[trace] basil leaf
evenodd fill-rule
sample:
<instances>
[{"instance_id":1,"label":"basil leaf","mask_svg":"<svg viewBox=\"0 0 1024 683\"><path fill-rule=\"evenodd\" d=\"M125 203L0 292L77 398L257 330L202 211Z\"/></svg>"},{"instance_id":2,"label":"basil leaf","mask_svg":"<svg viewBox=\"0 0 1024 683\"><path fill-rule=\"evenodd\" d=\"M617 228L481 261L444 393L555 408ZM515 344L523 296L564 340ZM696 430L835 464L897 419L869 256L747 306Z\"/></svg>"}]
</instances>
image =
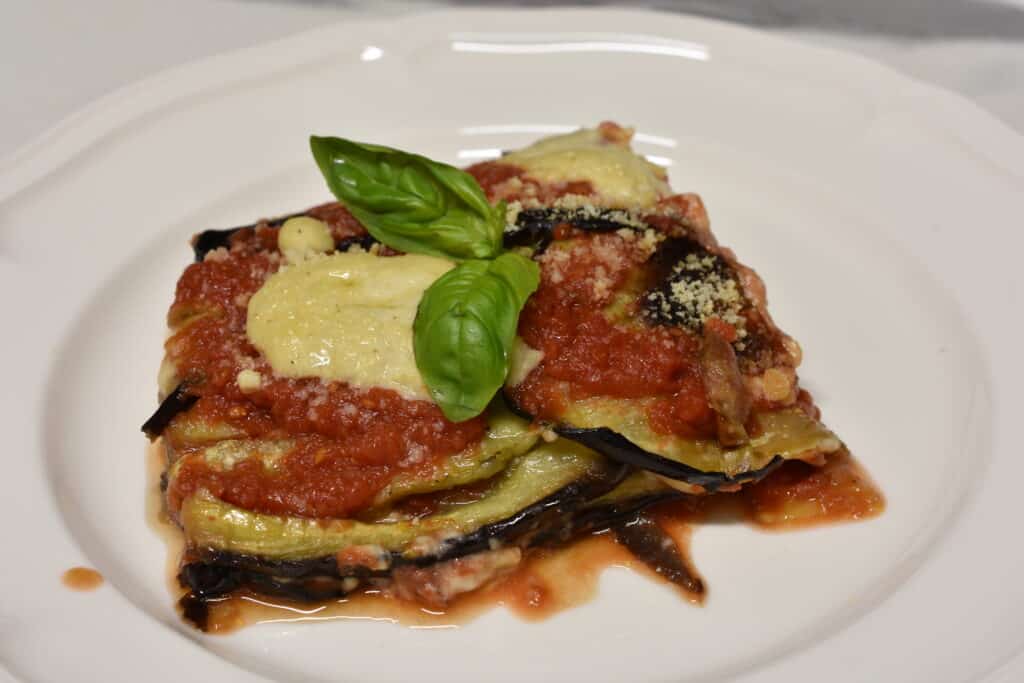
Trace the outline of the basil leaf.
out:
<instances>
[{"instance_id":1,"label":"basil leaf","mask_svg":"<svg viewBox=\"0 0 1024 683\"><path fill-rule=\"evenodd\" d=\"M341 138L311 136L310 146L317 163L332 192L378 241L401 251L458 259L496 257L501 251L505 217L505 204L492 207L475 179L469 174L454 167L413 154L378 145L358 143Z\"/></svg>"},{"instance_id":2,"label":"basil leaf","mask_svg":"<svg viewBox=\"0 0 1024 683\"><path fill-rule=\"evenodd\" d=\"M504 382L509 368L509 353L515 337L519 315L528 298L539 286L539 269L535 261L510 251L491 261L468 259L443 275L428 288L421 299L414 324L414 350L418 369L431 394L448 419L458 423L480 414Z\"/></svg>"}]
</instances>

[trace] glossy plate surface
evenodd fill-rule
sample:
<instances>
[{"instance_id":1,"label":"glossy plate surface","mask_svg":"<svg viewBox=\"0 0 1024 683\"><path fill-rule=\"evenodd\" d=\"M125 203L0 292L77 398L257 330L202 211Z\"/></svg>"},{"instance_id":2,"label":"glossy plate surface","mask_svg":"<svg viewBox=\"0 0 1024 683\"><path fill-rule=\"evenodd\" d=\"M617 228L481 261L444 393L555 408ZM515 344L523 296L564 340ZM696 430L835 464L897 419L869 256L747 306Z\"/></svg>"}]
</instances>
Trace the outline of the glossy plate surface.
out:
<instances>
[{"instance_id":1,"label":"glossy plate surface","mask_svg":"<svg viewBox=\"0 0 1024 683\"><path fill-rule=\"evenodd\" d=\"M30 680L343 680L754 680L966 680L1011 674L1024 637L1024 556L1015 527L1024 468L1015 429L1020 357L1019 201L1024 189L1024 145L1017 135L959 98L919 85L868 61L705 20L621 11L451 11L377 23L351 22L169 71L98 102L0 164L0 299L4 312L2 406L7 435L0 540L7 552L0 581L0 660L13 676ZM704 609L685 604L666 588L618 568L607 571L597 600L541 623L525 623L498 609L461 628L417 629L370 621L317 622L314 613L220 637L201 637L178 622L166 588L164 543L145 522L145 442L137 428L153 408L165 313L194 232L303 208L328 197L306 147L312 132L376 141L465 165L544 135L604 119L637 126L637 149L668 166L675 189L702 193L717 236L764 276L775 320L804 345L803 381L816 394L828 424L842 436L885 490L890 509L872 522L778 535L722 524L697 529L692 553L711 590ZM95 566L107 579L96 593L73 593L60 586L60 574L73 565Z\"/></svg>"}]
</instances>

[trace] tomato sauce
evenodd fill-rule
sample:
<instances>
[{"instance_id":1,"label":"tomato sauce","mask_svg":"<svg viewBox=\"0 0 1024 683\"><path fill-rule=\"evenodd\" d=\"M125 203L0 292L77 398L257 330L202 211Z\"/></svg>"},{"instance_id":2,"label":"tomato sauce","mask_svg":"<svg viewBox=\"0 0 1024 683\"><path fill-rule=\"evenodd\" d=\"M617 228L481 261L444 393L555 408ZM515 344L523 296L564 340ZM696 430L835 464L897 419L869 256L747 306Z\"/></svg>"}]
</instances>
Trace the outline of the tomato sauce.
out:
<instances>
[{"instance_id":1,"label":"tomato sauce","mask_svg":"<svg viewBox=\"0 0 1024 683\"><path fill-rule=\"evenodd\" d=\"M797 461L786 462L778 471L763 480L742 489L741 494L747 518L756 525L769 529L805 527L828 522L849 521L871 518L881 513L885 507L884 496L865 470L847 451L829 457L823 468Z\"/></svg>"},{"instance_id":2,"label":"tomato sauce","mask_svg":"<svg viewBox=\"0 0 1024 683\"><path fill-rule=\"evenodd\" d=\"M694 437L712 433L715 418L707 402L697 363L700 343L696 336L676 327L613 322L603 310L618 296L625 298L629 318L636 318L636 293L630 294L632 274L651 254L635 239L612 233L599 234L576 234L552 247L540 257L541 285L525 306L517 331L528 345L545 353L540 365L512 392L516 401L528 412L543 419L557 420L569 402L595 397L645 399L651 427L659 432Z\"/></svg>"}]
</instances>

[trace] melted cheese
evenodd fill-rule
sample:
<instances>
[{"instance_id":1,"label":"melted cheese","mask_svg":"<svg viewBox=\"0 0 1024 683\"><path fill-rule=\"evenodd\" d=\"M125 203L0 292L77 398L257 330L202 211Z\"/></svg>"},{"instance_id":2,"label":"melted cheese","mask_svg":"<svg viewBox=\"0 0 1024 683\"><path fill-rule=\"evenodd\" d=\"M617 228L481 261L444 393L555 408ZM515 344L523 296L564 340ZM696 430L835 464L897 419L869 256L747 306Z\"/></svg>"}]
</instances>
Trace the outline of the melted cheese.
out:
<instances>
[{"instance_id":1,"label":"melted cheese","mask_svg":"<svg viewBox=\"0 0 1024 683\"><path fill-rule=\"evenodd\" d=\"M357 387L379 387L395 390L408 399L431 400L414 361L412 326L423 291L454 265L444 259L419 255L380 257L364 253L336 253L289 266L272 275L248 303L247 337L263 353L277 375L291 378L310 377L341 381Z\"/></svg>"},{"instance_id":2,"label":"melted cheese","mask_svg":"<svg viewBox=\"0 0 1024 683\"><path fill-rule=\"evenodd\" d=\"M278 244L279 248L289 262L296 263L319 254L328 253L334 250L334 239L327 224L317 219L307 216L298 216L289 219L282 225L278 233Z\"/></svg>"},{"instance_id":3,"label":"melted cheese","mask_svg":"<svg viewBox=\"0 0 1024 683\"><path fill-rule=\"evenodd\" d=\"M529 176L546 183L579 180L589 180L597 193L601 204L608 207L627 208L650 205L670 193L664 169L635 154L627 144L609 141L594 129L581 129L572 133L544 138L529 146L506 155L500 160L521 167Z\"/></svg>"},{"instance_id":4,"label":"melted cheese","mask_svg":"<svg viewBox=\"0 0 1024 683\"><path fill-rule=\"evenodd\" d=\"M515 387L522 383L526 378L539 364L545 355L542 351L532 348L520 337L516 336L511 350L509 362L509 372L505 384L509 387Z\"/></svg>"},{"instance_id":5,"label":"melted cheese","mask_svg":"<svg viewBox=\"0 0 1024 683\"><path fill-rule=\"evenodd\" d=\"M236 382L243 393L248 393L256 391L260 389L262 382L262 378L259 373L251 369L243 369L236 375Z\"/></svg>"}]
</instances>

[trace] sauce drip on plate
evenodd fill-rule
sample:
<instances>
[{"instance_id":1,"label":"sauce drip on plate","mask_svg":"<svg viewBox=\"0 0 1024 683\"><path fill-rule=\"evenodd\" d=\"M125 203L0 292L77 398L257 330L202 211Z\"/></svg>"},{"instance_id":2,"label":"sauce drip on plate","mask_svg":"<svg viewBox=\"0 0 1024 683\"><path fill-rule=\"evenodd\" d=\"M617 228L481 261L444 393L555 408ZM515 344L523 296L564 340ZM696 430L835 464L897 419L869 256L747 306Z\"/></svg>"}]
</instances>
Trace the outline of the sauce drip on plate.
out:
<instances>
[{"instance_id":1,"label":"sauce drip on plate","mask_svg":"<svg viewBox=\"0 0 1024 683\"><path fill-rule=\"evenodd\" d=\"M73 590L83 592L95 590L103 584L104 580L102 575L97 571L93 569L79 566L70 568L63 573L61 579L62 583L67 587Z\"/></svg>"}]
</instances>

